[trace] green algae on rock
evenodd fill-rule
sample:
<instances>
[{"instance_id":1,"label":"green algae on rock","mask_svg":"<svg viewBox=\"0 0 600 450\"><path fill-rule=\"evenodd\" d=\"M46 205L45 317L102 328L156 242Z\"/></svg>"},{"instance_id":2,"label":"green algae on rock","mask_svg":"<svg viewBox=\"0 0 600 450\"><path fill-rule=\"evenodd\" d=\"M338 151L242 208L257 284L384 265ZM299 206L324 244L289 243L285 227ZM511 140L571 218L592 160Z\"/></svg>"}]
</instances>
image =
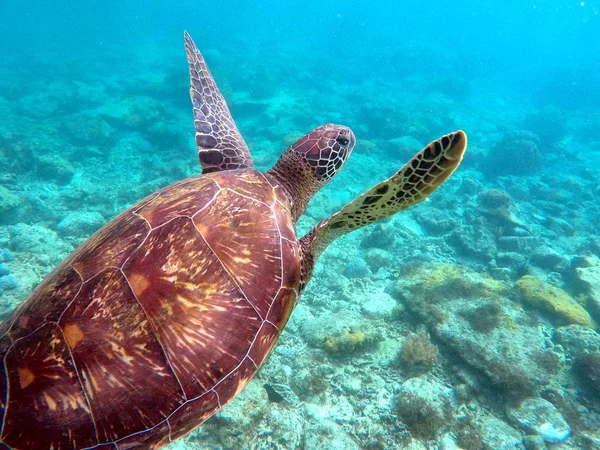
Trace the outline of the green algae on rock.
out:
<instances>
[{"instance_id":1,"label":"green algae on rock","mask_svg":"<svg viewBox=\"0 0 600 450\"><path fill-rule=\"evenodd\" d=\"M344 328L341 332L327 335L323 343L323 348L330 353L350 353L369 346L376 343L379 339L373 335L360 330Z\"/></svg>"},{"instance_id":2,"label":"green algae on rock","mask_svg":"<svg viewBox=\"0 0 600 450\"><path fill-rule=\"evenodd\" d=\"M544 310L550 313L559 320L569 324L577 324L595 328L597 325L586 310L570 295L565 291L557 287L551 285L531 275L525 275L516 282L516 286L519 291L524 302L530 305Z\"/></svg>"},{"instance_id":3,"label":"green algae on rock","mask_svg":"<svg viewBox=\"0 0 600 450\"><path fill-rule=\"evenodd\" d=\"M408 312L427 324L428 331L440 345L452 347L463 361L483 375L493 386L498 388L510 399L519 400L536 394L551 383L564 366L564 358L561 358L560 349L548 348L545 334L536 317L510 300L511 292L509 285L463 266L448 264L411 265L404 268L397 286L398 299Z\"/></svg>"}]
</instances>

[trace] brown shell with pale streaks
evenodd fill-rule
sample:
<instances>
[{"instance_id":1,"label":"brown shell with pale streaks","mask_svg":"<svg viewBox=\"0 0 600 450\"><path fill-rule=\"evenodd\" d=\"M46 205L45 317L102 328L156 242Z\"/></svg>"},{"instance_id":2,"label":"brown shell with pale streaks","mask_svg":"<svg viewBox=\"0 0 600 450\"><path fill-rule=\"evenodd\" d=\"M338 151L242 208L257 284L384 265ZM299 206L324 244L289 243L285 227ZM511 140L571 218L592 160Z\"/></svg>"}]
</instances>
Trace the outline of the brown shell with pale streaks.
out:
<instances>
[{"instance_id":1,"label":"brown shell with pale streaks","mask_svg":"<svg viewBox=\"0 0 600 450\"><path fill-rule=\"evenodd\" d=\"M232 399L251 379L275 343L296 302L300 273L300 255L287 196L264 174L249 168L202 175L174 184L143 200L110 222L60 265L4 324L0 332L0 353L4 362L0 379L2 425L0 448L41 449L98 449L157 448L187 433Z\"/></svg>"}]
</instances>

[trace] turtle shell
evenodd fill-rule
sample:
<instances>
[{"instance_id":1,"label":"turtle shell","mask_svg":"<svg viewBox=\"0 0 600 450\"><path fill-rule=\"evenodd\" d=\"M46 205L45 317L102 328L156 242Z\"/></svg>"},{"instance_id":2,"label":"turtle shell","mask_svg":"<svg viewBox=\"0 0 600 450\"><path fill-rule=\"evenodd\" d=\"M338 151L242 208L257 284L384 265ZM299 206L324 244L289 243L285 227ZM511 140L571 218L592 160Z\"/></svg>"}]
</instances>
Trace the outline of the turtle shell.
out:
<instances>
[{"instance_id":1,"label":"turtle shell","mask_svg":"<svg viewBox=\"0 0 600 450\"><path fill-rule=\"evenodd\" d=\"M148 197L113 220L58 266L0 328L2 429L0 435L0 448L42 449L159 447L191 431L238 394L253 376L273 346L295 305L300 275L299 248L287 198L268 176L250 168L197 176L172 185Z\"/></svg>"}]
</instances>

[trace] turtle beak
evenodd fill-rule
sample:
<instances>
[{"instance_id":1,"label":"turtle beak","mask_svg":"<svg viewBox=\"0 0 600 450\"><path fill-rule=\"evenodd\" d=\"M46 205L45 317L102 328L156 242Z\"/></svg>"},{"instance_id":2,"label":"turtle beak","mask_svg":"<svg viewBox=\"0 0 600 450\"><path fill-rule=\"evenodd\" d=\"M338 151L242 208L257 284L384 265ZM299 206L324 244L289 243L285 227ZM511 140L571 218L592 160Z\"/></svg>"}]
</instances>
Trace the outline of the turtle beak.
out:
<instances>
[{"instance_id":1,"label":"turtle beak","mask_svg":"<svg viewBox=\"0 0 600 450\"><path fill-rule=\"evenodd\" d=\"M356 140L355 136L351 129L348 129L349 133L349 141L350 141L348 146L349 150L349 154L351 152L354 147Z\"/></svg>"}]
</instances>

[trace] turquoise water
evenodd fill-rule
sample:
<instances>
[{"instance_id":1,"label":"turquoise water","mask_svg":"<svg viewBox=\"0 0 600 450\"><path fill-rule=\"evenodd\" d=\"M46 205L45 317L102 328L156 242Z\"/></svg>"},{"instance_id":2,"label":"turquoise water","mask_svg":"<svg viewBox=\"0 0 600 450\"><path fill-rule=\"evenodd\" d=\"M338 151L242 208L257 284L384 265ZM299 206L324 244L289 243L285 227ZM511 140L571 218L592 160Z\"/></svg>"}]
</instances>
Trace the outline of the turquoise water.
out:
<instances>
[{"instance_id":1,"label":"turquoise water","mask_svg":"<svg viewBox=\"0 0 600 450\"><path fill-rule=\"evenodd\" d=\"M600 202L600 2L490 1L449 5L444 2L374 2L356 1L306 1L293 5L272 1L162 4L158 2L3 2L0 12L0 317L4 319L59 262L118 213L161 187L200 172L195 146L182 30L188 30L205 57L260 170L269 169L287 146L316 126L329 121L352 127L358 142L341 174L315 196L298 225L299 236L375 183L390 176L427 143L458 128L467 131L470 144L460 169L428 202L336 241L323 255L275 350L242 395L173 447L196 449L253 449L540 448L560 441L561 449L600 448L600 334Z\"/></svg>"}]
</instances>

